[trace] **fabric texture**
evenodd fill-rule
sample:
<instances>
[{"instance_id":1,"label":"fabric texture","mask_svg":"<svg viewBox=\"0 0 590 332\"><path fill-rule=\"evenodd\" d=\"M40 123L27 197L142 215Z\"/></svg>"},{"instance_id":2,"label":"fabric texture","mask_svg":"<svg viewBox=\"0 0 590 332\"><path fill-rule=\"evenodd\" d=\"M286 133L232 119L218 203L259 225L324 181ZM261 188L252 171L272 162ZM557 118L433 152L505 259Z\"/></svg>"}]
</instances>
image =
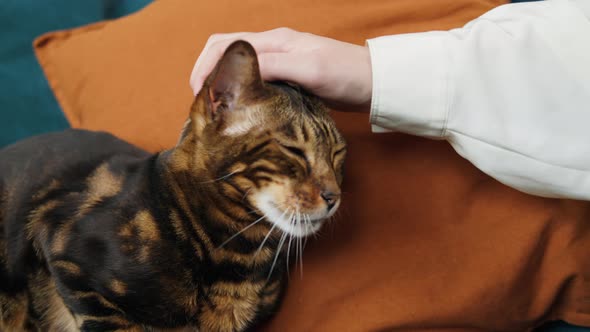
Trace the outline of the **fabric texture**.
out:
<instances>
[{"instance_id":1,"label":"fabric texture","mask_svg":"<svg viewBox=\"0 0 590 332\"><path fill-rule=\"evenodd\" d=\"M447 143L397 134L372 134L367 115L332 112L349 145L342 207L338 217L315 239L308 241L302 272L294 269L282 309L264 331L528 331L550 320L563 319L575 324L590 326L590 222L589 203L534 197L511 189L490 178L455 153ZM215 32L256 31L285 26L361 44L366 39L383 35L459 27L503 2L492 0L438 0L434 6L431 0L365 1L348 0L250 1L246 3L227 0L204 2L189 0L156 1L139 13L122 19L42 36L36 42L37 56L69 121L76 127L108 131L152 151L168 148L175 144L192 100L188 79L195 60L210 34Z\"/></svg>"},{"instance_id":2,"label":"fabric texture","mask_svg":"<svg viewBox=\"0 0 590 332\"><path fill-rule=\"evenodd\" d=\"M490 11L462 28L454 30L386 36L369 41L373 71L373 98L371 122L375 125L403 132L448 140L456 151L486 173L512 187L535 195L585 200L590 202L590 133L587 126L590 121L590 84L590 2L586 0L570 0L535 3L507 4ZM402 82L395 75L407 77Z\"/></svg>"},{"instance_id":3,"label":"fabric texture","mask_svg":"<svg viewBox=\"0 0 590 332\"><path fill-rule=\"evenodd\" d=\"M0 113L2 120L0 135L0 147L32 135L67 128L68 124L59 107L35 58L32 45L34 38L40 34L52 30L69 28L124 15L136 10L147 4L150 0L124 1L98 0L79 1L72 0L38 1L28 0L5 0L0 2L0 34L2 42L0 49Z\"/></svg>"}]
</instances>

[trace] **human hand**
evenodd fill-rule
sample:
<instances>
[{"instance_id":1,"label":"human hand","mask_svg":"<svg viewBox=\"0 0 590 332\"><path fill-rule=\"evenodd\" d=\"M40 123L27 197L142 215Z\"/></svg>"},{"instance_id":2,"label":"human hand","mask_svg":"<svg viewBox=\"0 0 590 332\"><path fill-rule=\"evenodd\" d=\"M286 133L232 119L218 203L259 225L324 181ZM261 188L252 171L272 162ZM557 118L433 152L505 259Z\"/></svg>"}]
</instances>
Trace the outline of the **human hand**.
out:
<instances>
[{"instance_id":1,"label":"human hand","mask_svg":"<svg viewBox=\"0 0 590 332\"><path fill-rule=\"evenodd\" d=\"M245 40L252 44L257 52L262 78L267 81L282 80L299 84L307 90L324 100L328 106L340 110L369 112L372 92L372 78L370 56L368 48L286 28L280 28L258 33L250 33L246 32L211 35L194 66L190 79L190 83L195 95L199 92L203 83L228 46L236 40Z\"/></svg>"}]
</instances>

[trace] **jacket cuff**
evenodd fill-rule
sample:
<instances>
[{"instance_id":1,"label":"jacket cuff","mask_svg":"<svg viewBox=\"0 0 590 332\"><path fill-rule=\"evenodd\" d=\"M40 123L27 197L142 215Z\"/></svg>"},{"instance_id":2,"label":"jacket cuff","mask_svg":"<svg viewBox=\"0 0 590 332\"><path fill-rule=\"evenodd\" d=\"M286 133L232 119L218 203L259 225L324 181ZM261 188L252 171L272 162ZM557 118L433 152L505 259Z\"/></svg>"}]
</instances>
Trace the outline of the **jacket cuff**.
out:
<instances>
[{"instance_id":1,"label":"jacket cuff","mask_svg":"<svg viewBox=\"0 0 590 332\"><path fill-rule=\"evenodd\" d=\"M450 32L434 31L433 32L417 33L386 36L368 40L372 66L373 86L370 121L374 132L395 131L434 138L444 138L445 128L451 96L449 57L444 42Z\"/></svg>"}]
</instances>

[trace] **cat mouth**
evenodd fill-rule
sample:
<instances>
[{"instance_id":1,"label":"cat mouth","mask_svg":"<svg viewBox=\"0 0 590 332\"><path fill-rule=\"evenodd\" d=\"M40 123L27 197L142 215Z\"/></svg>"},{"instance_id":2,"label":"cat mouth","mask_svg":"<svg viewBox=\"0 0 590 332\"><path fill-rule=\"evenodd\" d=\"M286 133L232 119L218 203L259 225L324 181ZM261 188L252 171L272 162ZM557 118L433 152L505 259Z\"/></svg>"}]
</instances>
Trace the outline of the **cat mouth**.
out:
<instances>
[{"instance_id":1,"label":"cat mouth","mask_svg":"<svg viewBox=\"0 0 590 332\"><path fill-rule=\"evenodd\" d=\"M269 197L263 197L267 195L261 195L257 201L257 207L264 215L264 217L276 227L288 234L298 237L304 237L313 234L319 230L327 216L319 218L316 216L299 212L297 207L282 209Z\"/></svg>"},{"instance_id":2,"label":"cat mouth","mask_svg":"<svg viewBox=\"0 0 590 332\"><path fill-rule=\"evenodd\" d=\"M298 213L296 208L293 208L282 211L275 203L270 202L273 211L269 214L268 213L266 218L283 231L294 236L303 237L310 235L316 232L320 229L324 219L320 218L311 219L313 218L307 214Z\"/></svg>"}]
</instances>

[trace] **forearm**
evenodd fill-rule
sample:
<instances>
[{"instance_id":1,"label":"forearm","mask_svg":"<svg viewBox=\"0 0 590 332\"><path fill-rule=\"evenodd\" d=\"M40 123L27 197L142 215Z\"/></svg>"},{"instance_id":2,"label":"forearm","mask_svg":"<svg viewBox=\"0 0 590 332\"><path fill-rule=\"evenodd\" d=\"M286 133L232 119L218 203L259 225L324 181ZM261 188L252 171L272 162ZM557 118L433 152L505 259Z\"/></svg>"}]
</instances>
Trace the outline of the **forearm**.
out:
<instances>
[{"instance_id":1,"label":"forearm","mask_svg":"<svg viewBox=\"0 0 590 332\"><path fill-rule=\"evenodd\" d=\"M590 6L583 0L573 1L550 1L502 6L456 30L389 36L369 41L373 71L373 96L371 110L371 120L375 130L385 129L448 140L459 153L485 172L506 184L526 192L544 196L590 199L590 55Z\"/></svg>"}]
</instances>

